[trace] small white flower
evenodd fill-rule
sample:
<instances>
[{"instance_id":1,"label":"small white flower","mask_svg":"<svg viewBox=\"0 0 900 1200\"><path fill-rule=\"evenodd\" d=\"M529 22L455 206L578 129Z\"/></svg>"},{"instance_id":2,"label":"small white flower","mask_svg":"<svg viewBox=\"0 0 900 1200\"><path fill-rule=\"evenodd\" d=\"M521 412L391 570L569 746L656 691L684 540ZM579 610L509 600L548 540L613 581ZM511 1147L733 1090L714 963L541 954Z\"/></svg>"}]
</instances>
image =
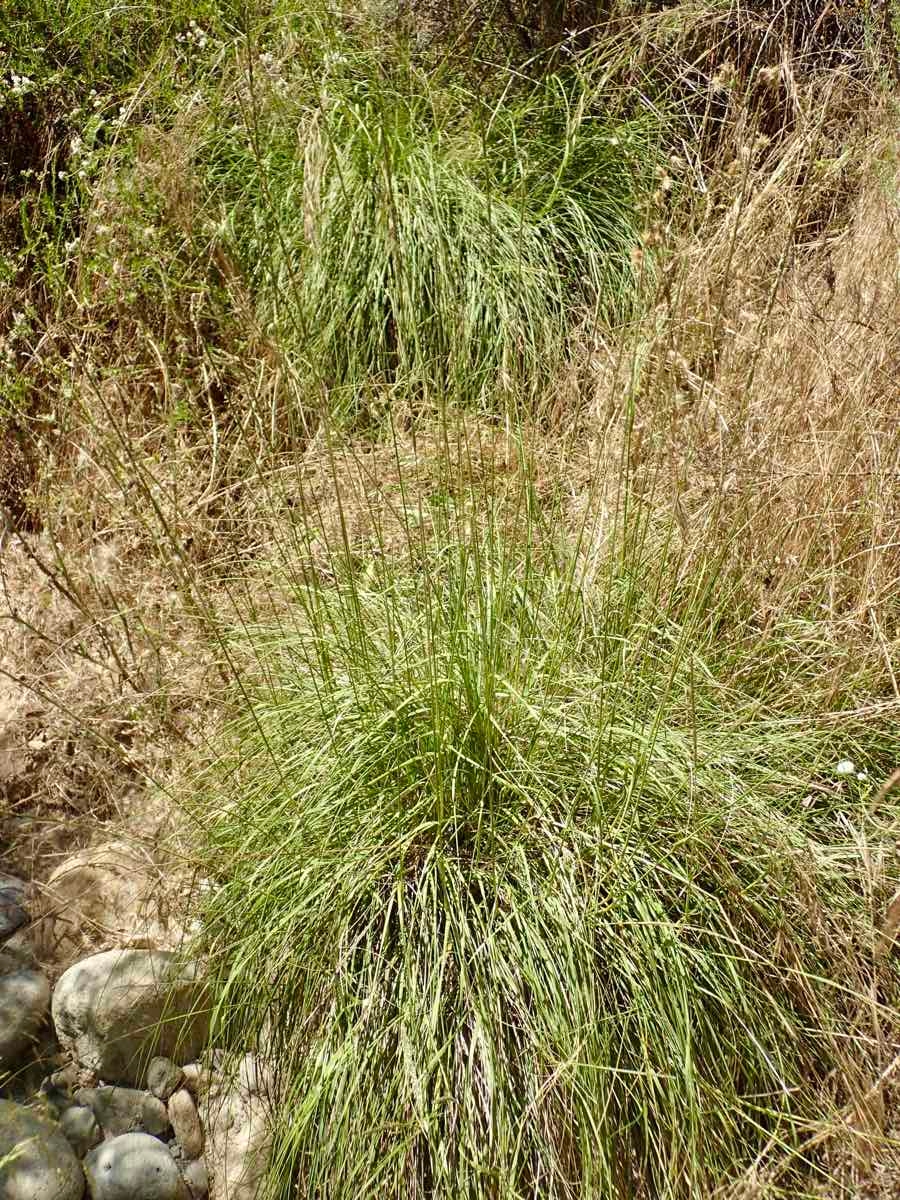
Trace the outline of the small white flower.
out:
<instances>
[{"instance_id":1,"label":"small white flower","mask_svg":"<svg viewBox=\"0 0 900 1200\"><path fill-rule=\"evenodd\" d=\"M857 773L856 778L860 781L866 781L868 778L867 772L863 770L858 772Z\"/></svg>"},{"instance_id":2,"label":"small white flower","mask_svg":"<svg viewBox=\"0 0 900 1200\"><path fill-rule=\"evenodd\" d=\"M856 774L856 768L852 760L842 760L837 765L835 769L835 773L840 776L848 776Z\"/></svg>"}]
</instances>

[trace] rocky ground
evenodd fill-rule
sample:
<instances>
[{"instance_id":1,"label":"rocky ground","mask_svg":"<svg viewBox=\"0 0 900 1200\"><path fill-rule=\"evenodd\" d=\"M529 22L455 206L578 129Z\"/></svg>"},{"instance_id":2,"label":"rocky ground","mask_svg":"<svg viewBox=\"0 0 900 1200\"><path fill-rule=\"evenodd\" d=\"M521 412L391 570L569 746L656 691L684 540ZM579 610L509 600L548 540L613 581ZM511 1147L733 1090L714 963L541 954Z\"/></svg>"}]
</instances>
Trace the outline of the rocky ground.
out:
<instances>
[{"instance_id":1,"label":"rocky ground","mask_svg":"<svg viewBox=\"0 0 900 1200\"><path fill-rule=\"evenodd\" d=\"M104 639L92 615L43 572L36 558L49 547L13 535L0 550L3 637L0 641L0 1195L6 1200L188 1200L255 1200L267 1143L267 1076L254 1057L202 1056L206 1043L205 999L197 968L184 954L186 917L193 880L173 844L173 809L153 783L155 746L175 744L139 714L148 692L140 696L97 652Z\"/></svg>"},{"instance_id":2,"label":"rocky ground","mask_svg":"<svg viewBox=\"0 0 900 1200\"><path fill-rule=\"evenodd\" d=\"M81 1200L85 1193L95 1200L201 1200L207 1196L253 1200L266 1154L268 1082L264 1069L251 1053L239 1061L216 1055L199 1062L208 1038L208 1008L198 967L176 950L119 947L79 958L52 983L37 962L35 933L41 923L31 923L25 882L7 874L0 879L0 1181L3 1200ZM113 916L137 929L146 911L140 864L122 842L79 853L59 870L47 893L69 896L69 916L77 915L82 900L88 913L96 914L103 884L109 884ZM69 922L53 949L78 947ZM154 941L160 938L158 931L135 940Z\"/></svg>"}]
</instances>

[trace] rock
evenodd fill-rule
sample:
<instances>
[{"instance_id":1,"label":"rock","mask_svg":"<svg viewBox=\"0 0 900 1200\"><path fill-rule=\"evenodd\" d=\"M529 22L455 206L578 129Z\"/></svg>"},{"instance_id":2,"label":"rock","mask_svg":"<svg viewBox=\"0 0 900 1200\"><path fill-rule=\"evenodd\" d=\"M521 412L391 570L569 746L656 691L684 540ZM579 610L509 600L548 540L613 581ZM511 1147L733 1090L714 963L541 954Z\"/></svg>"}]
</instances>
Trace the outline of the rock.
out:
<instances>
[{"instance_id":1,"label":"rock","mask_svg":"<svg viewBox=\"0 0 900 1200\"><path fill-rule=\"evenodd\" d=\"M141 848L122 841L114 841L91 847L72 856L54 871L43 888L48 913L37 931L39 953L44 960L66 966L100 950L115 947L175 950L184 936L177 922L170 920L159 898L164 894L160 886L160 873L149 854Z\"/></svg>"},{"instance_id":2,"label":"rock","mask_svg":"<svg viewBox=\"0 0 900 1200\"><path fill-rule=\"evenodd\" d=\"M27 907L28 884L20 877L0 871L0 895L5 894L11 899L23 907Z\"/></svg>"},{"instance_id":3,"label":"rock","mask_svg":"<svg viewBox=\"0 0 900 1200\"><path fill-rule=\"evenodd\" d=\"M270 1075L264 1061L257 1055L251 1052L244 1055L239 1064L238 1073L239 1086L245 1092L251 1095L262 1095L266 1094L271 1085Z\"/></svg>"},{"instance_id":4,"label":"rock","mask_svg":"<svg viewBox=\"0 0 900 1200\"><path fill-rule=\"evenodd\" d=\"M47 1090L47 1087L54 1087L70 1092L80 1084L86 1086L80 1078L81 1073L76 1063L69 1062L63 1067L51 1074L46 1087L42 1083L42 1090Z\"/></svg>"},{"instance_id":5,"label":"rock","mask_svg":"<svg viewBox=\"0 0 900 1200\"><path fill-rule=\"evenodd\" d=\"M52 1012L59 1042L72 1057L106 1081L133 1085L143 1078L152 1055L194 1057L202 1047L208 1034L208 1007L197 964L183 963L171 952L132 950L99 953L70 967L59 980L53 993Z\"/></svg>"},{"instance_id":6,"label":"rock","mask_svg":"<svg viewBox=\"0 0 900 1200\"><path fill-rule=\"evenodd\" d=\"M164 1138L170 1129L170 1122L166 1105L156 1097L147 1094L143 1108L142 1117L143 1128L146 1132L158 1138Z\"/></svg>"},{"instance_id":7,"label":"rock","mask_svg":"<svg viewBox=\"0 0 900 1200\"><path fill-rule=\"evenodd\" d=\"M211 1193L215 1200L260 1200L272 1143L271 1126L263 1098L242 1087L239 1080L231 1079L226 1074L213 1078L205 1098L202 1112L206 1134L206 1157Z\"/></svg>"},{"instance_id":8,"label":"rock","mask_svg":"<svg viewBox=\"0 0 900 1200\"><path fill-rule=\"evenodd\" d=\"M169 1059L158 1055L149 1064L146 1077L146 1084L149 1091L156 1097L165 1103L171 1095L182 1083L184 1077L182 1069Z\"/></svg>"},{"instance_id":9,"label":"rock","mask_svg":"<svg viewBox=\"0 0 900 1200\"><path fill-rule=\"evenodd\" d=\"M80 1090L75 1095L75 1102L91 1110L106 1138L116 1137L129 1132L140 1131L159 1137L168 1132L169 1122L165 1105L155 1097L141 1090L115 1086L106 1086Z\"/></svg>"},{"instance_id":10,"label":"rock","mask_svg":"<svg viewBox=\"0 0 900 1200\"><path fill-rule=\"evenodd\" d=\"M203 1200L209 1194L209 1179L206 1164L201 1157L186 1164L183 1169L182 1175L193 1200Z\"/></svg>"},{"instance_id":11,"label":"rock","mask_svg":"<svg viewBox=\"0 0 900 1200\"><path fill-rule=\"evenodd\" d=\"M0 976L22 970L29 970L38 969L32 948L26 939L22 930L4 944L0 950Z\"/></svg>"},{"instance_id":12,"label":"rock","mask_svg":"<svg viewBox=\"0 0 900 1200\"><path fill-rule=\"evenodd\" d=\"M60 1128L77 1156L82 1158L102 1140L102 1131L91 1108L73 1105L60 1114Z\"/></svg>"},{"instance_id":13,"label":"rock","mask_svg":"<svg viewBox=\"0 0 900 1200\"><path fill-rule=\"evenodd\" d=\"M163 1143L145 1133L127 1133L104 1143L89 1153L84 1162L84 1168L91 1200L187 1200L189 1194L177 1166Z\"/></svg>"},{"instance_id":14,"label":"rock","mask_svg":"<svg viewBox=\"0 0 900 1200\"><path fill-rule=\"evenodd\" d=\"M0 1100L0 1196L5 1200L81 1200L84 1189L84 1178L80 1164L64 1135L52 1122L32 1111L8 1101Z\"/></svg>"},{"instance_id":15,"label":"rock","mask_svg":"<svg viewBox=\"0 0 900 1200\"><path fill-rule=\"evenodd\" d=\"M54 1119L59 1120L64 1111L76 1104L68 1089L54 1084L51 1077L42 1080L39 1090L39 1095L45 1104L49 1115Z\"/></svg>"},{"instance_id":16,"label":"rock","mask_svg":"<svg viewBox=\"0 0 900 1200\"><path fill-rule=\"evenodd\" d=\"M50 1003L50 986L45 976L35 969L24 968L0 975L0 1074L15 1067L32 1044L46 1018Z\"/></svg>"},{"instance_id":17,"label":"rock","mask_svg":"<svg viewBox=\"0 0 900 1200\"><path fill-rule=\"evenodd\" d=\"M0 873L0 944L4 943L20 929L27 924L30 918L25 906L26 886L23 881L16 877Z\"/></svg>"},{"instance_id":18,"label":"rock","mask_svg":"<svg viewBox=\"0 0 900 1200\"><path fill-rule=\"evenodd\" d=\"M189 1091L181 1087L170 1096L168 1103L168 1116L177 1140L184 1152L185 1157L190 1160L199 1158L203 1149L203 1132L197 1108Z\"/></svg>"},{"instance_id":19,"label":"rock","mask_svg":"<svg viewBox=\"0 0 900 1200\"><path fill-rule=\"evenodd\" d=\"M207 1081L205 1072L203 1066L199 1063L195 1062L184 1065L182 1069L182 1084L197 1100L201 1091L205 1086Z\"/></svg>"}]
</instances>

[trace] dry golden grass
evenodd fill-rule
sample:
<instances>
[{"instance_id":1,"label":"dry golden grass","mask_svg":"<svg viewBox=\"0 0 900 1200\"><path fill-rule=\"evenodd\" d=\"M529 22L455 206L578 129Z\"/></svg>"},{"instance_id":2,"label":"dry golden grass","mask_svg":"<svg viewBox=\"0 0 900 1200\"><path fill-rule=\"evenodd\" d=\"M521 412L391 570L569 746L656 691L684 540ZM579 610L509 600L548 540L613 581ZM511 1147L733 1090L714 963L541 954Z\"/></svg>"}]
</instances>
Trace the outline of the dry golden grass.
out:
<instances>
[{"instance_id":1,"label":"dry golden grass","mask_svg":"<svg viewBox=\"0 0 900 1200\"><path fill-rule=\"evenodd\" d=\"M802 179L816 151L801 142L778 155L776 183L770 161L742 169L738 198L702 221L698 235L666 249L659 303L623 346L598 344L590 358L596 392L586 408L583 429L616 462L623 452L616 418L629 396L634 398L634 430L628 449L631 465L663 510L673 511L688 549L701 549L741 516L740 550L748 579L756 578L761 613L813 601L826 616L877 647L896 693L891 656L896 650L896 587L900 565L900 440L897 426L900 349L900 234L897 167L888 134L863 137L846 155L854 165L839 215L808 243L797 245L797 228L820 201L814 187Z\"/></svg>"}]
</instances>

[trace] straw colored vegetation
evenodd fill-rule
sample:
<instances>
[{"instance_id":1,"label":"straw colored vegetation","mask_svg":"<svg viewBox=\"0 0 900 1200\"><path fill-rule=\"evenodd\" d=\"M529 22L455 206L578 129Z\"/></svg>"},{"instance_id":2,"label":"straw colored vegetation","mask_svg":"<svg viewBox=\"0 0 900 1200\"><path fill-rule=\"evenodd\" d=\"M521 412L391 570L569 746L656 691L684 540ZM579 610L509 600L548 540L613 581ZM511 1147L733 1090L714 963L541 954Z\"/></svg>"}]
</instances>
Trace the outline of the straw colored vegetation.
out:
<instances>
[{"instance_id":1,"label":"straw colored vegetation","mask_svg":"<svg viewBox=\"0 0 900 1200\"><path fill-rule=\"evenodd\" d=\"M28 0L0 19L3 162L0 384L6 593L18 640L3 665L90 734L79 754L98 822L116 812L114 761L168 792L179 830L171 848L209 882L193 902L212 983L215 1044L264 1049L275 1069L270 1197L684 1197L896 1195L896 922L900 700L900 233L896 6L778 0L458 7L240 5L194 0L108 10L90 0Z\"/></svg>"}]
</instances>

